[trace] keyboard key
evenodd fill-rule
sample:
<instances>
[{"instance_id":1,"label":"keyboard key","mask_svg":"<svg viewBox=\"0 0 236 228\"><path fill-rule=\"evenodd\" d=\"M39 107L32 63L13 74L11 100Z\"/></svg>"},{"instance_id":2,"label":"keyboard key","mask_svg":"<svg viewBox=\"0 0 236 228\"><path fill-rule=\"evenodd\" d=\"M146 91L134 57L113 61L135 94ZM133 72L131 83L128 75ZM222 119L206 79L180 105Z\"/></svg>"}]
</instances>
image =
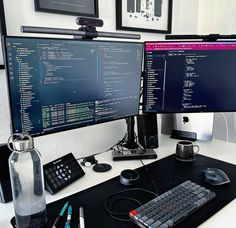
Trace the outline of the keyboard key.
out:
<instances>
[{"instance_id":1,"label":"keyboard key","mask_svg":"<svg viewBox=\"0 0 236 228\"><path fill-rule=\"evenodd\" d=\"M156 221L156 222L150 225L149 227L151 228L155 228L159 227L162 223L160 221Z\"/></svg>"}]
</instances>

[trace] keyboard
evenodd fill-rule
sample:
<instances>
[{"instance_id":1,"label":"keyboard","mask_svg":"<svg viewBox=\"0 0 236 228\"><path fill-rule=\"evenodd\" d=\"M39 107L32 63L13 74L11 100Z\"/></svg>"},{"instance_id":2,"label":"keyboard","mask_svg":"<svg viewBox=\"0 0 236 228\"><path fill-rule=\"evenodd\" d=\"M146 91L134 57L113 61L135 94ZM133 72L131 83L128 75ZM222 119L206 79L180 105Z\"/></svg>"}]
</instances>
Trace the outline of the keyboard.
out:
<instances>
[{"instance_id":1,"label":"keyboard","mask_svg":"<svg viewBox=\"0 0 236 228\"><path fill-rule=\"evenodd\" d=\"M134 223L143 228L166 228L175 226L178 222L185 218L190 214L211 200L216 196L214 192L199 185L193 182L188 180L172 189L158 196L152 200L144 204L138 208L130 212L129 216Z\"/></svg>"},{"instance_id":2,"label":"keyboard","mask_svg":"<svg viewBox=\"0 0 236 228\"><path fill-rule=\"evenodd\" d=\"M70 153L53 161L44 165L43 167L44 171L45 186L46 190L50 192L52 194L54 194L62 189L75 181L85 175L84 171L82 169L72 153Z\"/></svg>"}]
</instances>

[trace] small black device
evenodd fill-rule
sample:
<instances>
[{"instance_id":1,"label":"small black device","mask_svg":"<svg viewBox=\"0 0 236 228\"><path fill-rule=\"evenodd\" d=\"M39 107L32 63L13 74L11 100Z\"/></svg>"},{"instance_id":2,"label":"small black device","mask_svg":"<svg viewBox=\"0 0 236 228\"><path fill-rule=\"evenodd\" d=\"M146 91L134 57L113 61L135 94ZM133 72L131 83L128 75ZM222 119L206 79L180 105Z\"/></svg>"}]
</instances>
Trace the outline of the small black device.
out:
<instances>
[{"instance_id":1,"label":"small black device","mask_svg":"<svg viewBox=\"0 0 236 228\"><path fill-rule=\"evenodd\" d=\"M93 170L96 172L105 172L111 170L112 166L108 164L104 163L100 163L96 164L93 166Z\"/></svg>"},{"instance_id":2,"label":"small black device","mask_svg":"<svg viewBox=\"0 0 236 228\"><path fill-rule=\"evenodd\" d=\"M206 182L212 185L223 185L229 183L230 183L230 179L229 178L225 172L217 168L208 168L202 171L203 173L203 177Z\"/></svg>"},{"instance_id":3,"label":"small black device","mask_svg":"<svg viewBox=\"0 0 236 228\"><path fill-rule=\"evenodd\" d=\"M124 185L129 186L133 185L137 183L140 177L139 173L135 170L127 169L125 170L123 170L120 174L120 183Z\"/></svg>"},{"instance_id":4,"label":"small black device","mask_svg":"<svg viewBox=\"0 0 236 228\"><path fill-rule=\"evenodd\" d=\"M10 176L8 163L8 159L11 153L10 149L8 148L7 144L0 144L0 202L4 203L8 202L12 200L12 192L10 180Z\"/></svg>"},{"instance_id":5,"label":"small black device","mask_svg":"<svg viewBox=\"0 0 236 228\"><path fill-rule=\"evenodd\" d=\"M47 191L48 191L52 194L54 194L60 190L67 186L86 174L84 172L75 158L72 153L70 153L57 159L51 162L46 164L43 166L44 170L45 187Z\"/></svg>"},{"instance_id":6,"label":"small black device","mask_svg":"<svg viewBox=\"0 0 236 228\"><path fill-rule=\"evenodd\" d=\"M84 157L81 162L80 164L83 166L89 167L94 164L97 164L98 162L95 158L94 156L86 156L88 157Z\"/></svg>"},{"instance_id":7,"label":"small black device","mask_svg":"<svg viewBox=\"0 0 236 228\"><path fill-rule=\"evenodd\" d=\"M113 150L112 152L112 156L114 161L132 160L149 159L156 159L157 157L157 155L154 150L150 149L143 149L139 148L137 149L121 150L122 151L117 150Z\"/></svg>"},{"instance_id":8,"label":"small black device","mask_svg":"<svg viewBox=\"0 0 236 228\"><path fill-rule=\"evenodd\" d=\"M75 39L80 39L91 40L96 37L98 37L98 33L96 29L96 27L102 27L103 25L103 21L100 19L95 19L82 17L78 17L77 19L76 17L76 23L81 26L78 30L86 33L86 35L82 36L74 36Z\"/></svg>"},{"instance_id":9,"label":"small black device","mask_svg":"<svg viewBox=\"0 0 236 228\"><path fill-rule=\"evenodd\" d=\"M138 115L137 118L138 135L138 139L139 143L144 147L142 148L158 148L159 144L158 143L158 135L157 122L157 118L156 114L148 113L146 114Z\"/></svg>"},{"instance_id":10,"label":"small black device","mask_svg":"<svg viewBox=\"0 0 236 228\"><path fill-rule=\"evenodd\" d=\"M103 25L103 20L99 19L90 18L82 17L77 17L76 19L76 23L79 25L85 26L98 27L102 27Z\"/></svg>"},{"instance_id":11,"label":"small black device","mask_svg":"<svg viewBox=\"0 0 236 228\"><path fill-rule=\"evenodd\" d=\"M176 139L186 140L195 141L197 138L197 133L193 132L184 131L178 130L173 129L171 132L171 136L169 137Z\"/></svg>"}]
</instances>

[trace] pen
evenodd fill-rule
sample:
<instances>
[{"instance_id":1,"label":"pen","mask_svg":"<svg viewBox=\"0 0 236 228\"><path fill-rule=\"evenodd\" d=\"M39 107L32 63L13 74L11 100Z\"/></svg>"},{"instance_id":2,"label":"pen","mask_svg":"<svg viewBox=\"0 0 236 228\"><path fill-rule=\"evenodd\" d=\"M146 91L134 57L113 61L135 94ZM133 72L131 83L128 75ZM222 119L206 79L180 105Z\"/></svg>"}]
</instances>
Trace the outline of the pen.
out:
<instances>
[{"instance_id":1,"label":"pen","mask_svg":"<svg viewBox=\"0 0 236 228\"><path fill-rule=\"evenodd\" d=\"M65 228L70 228L71 219L72 213L72 207L71 204L68 208L67 219L65 226Z\"/></svg>"},{"instance_id":2,"label":"pen","mask_svg":"<svg viewBox=\"0 0 236 228\"><path fill-rule=\"evenodd\" d=\"M65 203L59 215L56 219L52 227L52 228L56 228L60 221L60 220L68 206L69 201L68 203L67 201L67 203Z\"/></svg>"},{"instance_id":3,"label":"pen","mask_svg":"<svg viewBox=\"0 0 236 228\"><path fill-rule=\"evenodd\" d=\"M80 207L79 210L79 228L85 228L84 217L84 212L82 207Z\"/></svg>"}]
</instances>

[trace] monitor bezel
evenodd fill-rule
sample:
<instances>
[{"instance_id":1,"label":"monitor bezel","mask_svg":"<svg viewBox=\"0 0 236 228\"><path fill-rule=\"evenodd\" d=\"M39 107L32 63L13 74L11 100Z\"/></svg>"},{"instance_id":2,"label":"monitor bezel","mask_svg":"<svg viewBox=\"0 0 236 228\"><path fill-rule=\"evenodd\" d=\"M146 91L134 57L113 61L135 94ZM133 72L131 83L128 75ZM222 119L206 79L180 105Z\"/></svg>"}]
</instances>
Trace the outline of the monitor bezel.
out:
<instances>
[{"instance_id":1,"label":"monitor bezel","mask_svg":"<svg viewBox=\"0 0 236 228\"><path fill-rule=\"evenodd\" d=\"M9 67L7 55L7 50L6 43L8 38L18 39L32 39L53 40L60 40L76 42L98 42L107 43L105 42L113 43L140 44L142 45L141 50L141 62L140 66L139 87L139 96L141 92L141 90L142 70L144 46L143 47L143 42L139 42L135 41L136 42L126 41L104 40L90 40L78 39L62 38L44 37L40 37L18 36L4 36L3 42L4 50L4 54L6 57L6 64L7 90L9 105L10 121L10 125L11 133L16 133L14 130L14 118L13 111L11 107L13 106L12 102L10 77L9 76ZM138 115L140 110L140 95L139 97L139 102L137 108L137 113L113 119L106 120L93 123L80 124L80 126L71 126L67 129L63 129L57 128L56 130L52 130L35 134L29 134L33 137L43 136L51 134L54 134L66 131L75 130L81 128L98 125L128 118L129 117L133 117Z\"/></svg>"},{"instance_id":2,"label":"monitor bezel","mask_svg":"<svg viewBox=\"0 0 236 228\"><path fill-rule=\"evenodd\" d=\"M195 40L167 40L169 41L164 40L161 40L157 41L144 41L143 50L144 57L143 64L144 73L143 80L143 96L142 109L143 113L164 114L171 114L180 113L178 114L185 113L211 113L230 112L235 112L236 110L236 108L231 110L215 110L203 111L205 110L197 111L186 111L186 110L182 112L162 111L149 111L145 110L144 94L147 87L146 86L146 82L145 78L147 73L146 64L147 59L146 58L146 48L145 48L147 43L203 43L201 44L208 43L222 43L226 42L228 43L232 43L236 44L236 39L235 41L231 40L221 40L217 41Z\"/></svg>"}]
</instances>

